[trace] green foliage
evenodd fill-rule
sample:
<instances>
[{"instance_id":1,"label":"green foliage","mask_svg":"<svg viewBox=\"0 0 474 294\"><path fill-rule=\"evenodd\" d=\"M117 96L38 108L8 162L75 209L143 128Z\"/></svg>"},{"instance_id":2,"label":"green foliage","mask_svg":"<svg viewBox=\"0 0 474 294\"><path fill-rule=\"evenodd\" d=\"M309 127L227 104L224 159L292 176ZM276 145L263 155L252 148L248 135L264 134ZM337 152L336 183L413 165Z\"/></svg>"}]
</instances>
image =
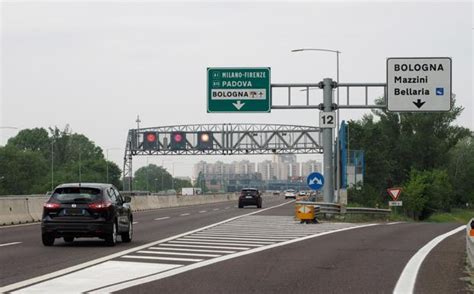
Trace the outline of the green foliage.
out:
<instances>
[{"instance_id":1,"label":"green foliage","mask_svg":"<svg viewBox=\"0 0 474 294\"><path fill-rule=\"evenodd\" d=\"M121 173L120 169L115 163L105 161L101 147L97 146L84 135L73 133L67 127L63 130L49 128L50 136L45 128L38 128L21 130L16 137L10 139L5 147L0 147L0 195L37 194L42 194L61 183L70 182L107 182L107 166L109 182L115 184L120 190L121 186L120 177Z\"/></svg>"},{"instance_id":2,"label":"green foliage","mask_svg":"<svg viewBox=\"0 0 474 294\"><path fill-rule=\"evenodd\" d=\"M38 151L22 150L17 149L11 146L4 147L0 147L0 195L40 194L42 194L47 190L45 185L49 169L46 161Z\"/></svg>"},{"instance_id":3,"label":"green foliage","mask_svg":"<svg viewBox=\"0 0 474 294\"><path fill-rule=\"evenodd\" d=\"M348 198L349 206L354 207L377 207L382 208L387 206L387 194L377 190L369 185L358 185L349 189L348 190Z\"/></svg>"},{"instance_id":4,"label":"green foliage","mask_svg":"<svg viewBox=\"0 0 474 294\"><path fill-rule=\"evenodd\" d=\"M138 169L135 173L134 178L134 185L133 189L143 191L153 191L155 192L167 190L172 188L172 175L166 171L168 170L153 164L149 164L148 166L142 167Z\"/></svg>"},{"instance_id":5,"label":"green foliage","mask_svg":"<svg viewBox=\"0 0 474 294\"><path fill-rule=\"evenodd\" d=\"M444 170L439 170L435 169L430 171L423 171L411 170L410 179L405 186L401 198L404 203L404 208L410 216L411 216L415 219L425 219L434 212L439 211L449 211L451 207L453 189L449 181L448 173Z\"/></svg>"},{"instance_id":6,"label":"green foliage","mask_svg":"<svg viewBox=\"0 0 474 294\"><path fill-rule=\"evenodd\" d=\"M452 209L451 212L439 212L435 213L429 217L426 221L433 222L441 223L450 222L455 222L463 224L467 224L470 219L474 217L474 209Z\"/></svg>"},{"instance_id":7,"label":"green foliage","mask_svg":"<svg viewBox=\"0 0 474 294\"><path fill-rule=\"evenodd\" d=\"M404 209L413 219L422 219L427 217L435 211L448 210L453 206L458 206L474 202L474 190L471 182L474 177L474 149L471 138L466 140L470 135L470 130L452 124L464 108L455 105L453 100L452 111L440 113L393 113L377 110L371 115L365 115L360 121L349 121L349 146L351 150L358 149L365 151L365 167L364 186L349 190L349 201L373 207L389 200L386 191L388 187L405 186L401 198L404 202Z\"/></svg>"},{"instance_id":8,"label":"green foliage","mask_svg":"<svg viewBox=\"0 0 474 294\"><path fill-rule=\"evenodd\" d=\"M472 207L474 207L474 187L473 183L474 177L474 138L470 137L459 142L449 153L449 160L447 166L449 177L453 187L453 199L455 206L464 206L467 204Z\"/></svg>"},{"instance_id":9,"label":"green foliage","mask_svg":"<svg viewBox=\"0 0 474 294\"><path fill-rule=\"evenodd\" d=\"M173 183L173 177L167 170L162 167L152 164L147 165L149 166L142 167L138 169L135 173L134 178L134 185L133 189L143 191L152 191L156 192L169 190L174 188L177 192L183 187L192 187L192 184L188 181L180 179L175 178Z\"/></svg>"}]
</instances>

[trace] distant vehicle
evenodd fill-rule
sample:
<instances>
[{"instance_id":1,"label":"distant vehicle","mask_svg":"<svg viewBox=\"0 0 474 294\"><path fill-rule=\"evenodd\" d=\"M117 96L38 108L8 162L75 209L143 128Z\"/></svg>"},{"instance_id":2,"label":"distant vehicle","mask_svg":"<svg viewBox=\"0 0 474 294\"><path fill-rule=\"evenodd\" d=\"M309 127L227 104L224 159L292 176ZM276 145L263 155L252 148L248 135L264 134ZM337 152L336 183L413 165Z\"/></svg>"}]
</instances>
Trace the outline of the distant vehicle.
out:
<instances>
[{"instance_id":1,"label":"distant vehicle","mask_svg":"<svg viewBox=\"0 0 474 294\"><path fill-rule=\"evenodd\" d=\"M262 199L261 194L259 190L255 188L245 188L241 190L241 193L238 202L238 208L242 208L247 205L256 205L258 209L259 208L262 208Z\"/></svg>"},{"instance_id":2,"label":"distant vehicle","mask_svg":"<svg viewBox=\"0 0 474 294\"><path fill-rule=\"evenodd\" d=\"M63 238L66 243L73 242L75 238L82 237L98 237L104 239L107 245L112 246L116 244L118 235L120 235L122 242L131 242L133 234L133 217L130 205L131 198L128 196L122 197L116 188L112 184L88 183L70 183L57 186L48 201L44 205L41 225L42 237L42 241L45 246L52 246L57 238Z\"/></svg>"},{"instance_id":3,"label":"distant vehicle","mask_svg":"<svg viewBox=\"0 0 474 294\"><path fill-rule=\"evenodd\" d=\"M284 193L285 199L291 198L296 199L296 191L292 189L287 189L289 190L285 190Z\"/></svg>"},{"instance_id":4,"label":"distant vehicle","mask_svg":"<svg viewBox=\"0 0 474 294\"><path fill-rule=\"evenodd\" d=\"M307 200L307 199L309 195L310 194L305 191L299 191L297 197L296 195L296 200L300 201L301 200Z\"/></svg>"},{"instance_id":5,"label":"distant vehicle","mask_svg":"<svg viewBox=\"0 0 474 294\"><path fill-rule=\"evenodd\" d=\"M201 188L185 187L181 189L181 195L198 195L202 194L201 192Z\"/></svg>"}]
</instances>

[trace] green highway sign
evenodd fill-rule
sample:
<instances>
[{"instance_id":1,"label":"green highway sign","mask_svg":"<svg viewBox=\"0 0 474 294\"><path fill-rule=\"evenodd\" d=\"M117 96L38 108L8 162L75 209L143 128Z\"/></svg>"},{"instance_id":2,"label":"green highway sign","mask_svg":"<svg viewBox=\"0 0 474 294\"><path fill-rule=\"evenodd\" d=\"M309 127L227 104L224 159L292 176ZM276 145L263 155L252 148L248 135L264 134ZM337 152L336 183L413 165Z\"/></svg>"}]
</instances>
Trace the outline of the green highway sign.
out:
<instances>
[{"instance_id":1,"label":"green highway sign","mask_svg":"<svg viewBox=\"0 0 474 294\"><path fill-rule=\"evenodd\" d=\"M208 90L207 97L207 113L222 112L270 112L271 108L271 95L270 72L270 68L207 68L207 75Z\"/></svg>"}]
</instances>

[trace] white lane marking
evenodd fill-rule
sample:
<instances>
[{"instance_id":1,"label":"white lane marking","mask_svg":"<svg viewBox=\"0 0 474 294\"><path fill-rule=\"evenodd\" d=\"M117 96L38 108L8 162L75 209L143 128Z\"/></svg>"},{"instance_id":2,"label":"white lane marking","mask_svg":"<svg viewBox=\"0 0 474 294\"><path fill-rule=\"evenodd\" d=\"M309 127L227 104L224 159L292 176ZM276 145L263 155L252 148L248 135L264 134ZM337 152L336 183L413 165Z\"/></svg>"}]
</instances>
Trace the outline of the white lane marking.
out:
<instances>
[{"instance_id":1,"label":"white lane marking","mask_svg":"<svg viewBox=\"0 0 474 294\"><path fill-rule=\"evenodd\" d=\"M140 223L136 221L135 221L131 224L135 224L133 225Z\"/></svg>"},{"instance_id":2,"label":"white lane marking","mask_svg":"<svg viewBox=\"0 0 474 294\"><path fill-rule=\"evenodd\" d=\"M83 293L99 287L103 287L104 283L109 284L118 283L126 280L140 277L147 274L154 274L182 266L183 265L169 264L147 263L121 261L107 261L107 262L60 277L14 292L15 293L70 293L71 291L77 293ZM92 281L90 277L101 277Z\"/></svg>"},{"instance_id":3,"label":"white lane marking","mask_svg":"<svg viewBox=\"0 0 474 294\"><path fill-rule=\"evenodd\" d=\"M157 260L176 261L197 262L204 260L202 259L184 258L179 258L161 257L146 256L130 255L125 255L120 258L139 259Z\"/></svg>"},{"instance_id":4,"label":"white lane marking","mask_svg":"<svg viewBox=\"0 0 474 294\"><path fill-rule=\"evenodd\" d=\"M157 221L162 220L168 219L171 217L161 217L159 218L158 218L153 219Z\"/></svg>"},{"instance_id":5,"label":"white lane marking","mask_svg":"<svg viewBox=\"0 0 474 294\"><path fill-rule=\"evenodd\" d=\"M464 225L457 228L439 236L433 239L420 249L408 262L403 270L393 291L394 294L404 294L413 293L418 272L420 268L422 263L431 250L436 246L442 241L448 237L461 231L465 229Z\"/></svg>"},{"instance_id":6,"label":"white lane marking","mask_svg":"<svg viewBox=\"0 0 474 294\"><path fill-rule=\"evenodd\" d=\"M378 225L376 224L368 224L366 225L354 226L320 233L304 237L270 245L236 253L206 260L202 262L192 264L175 269L172 269L166 272L160 273L131 281L126 281L120 284L111 285L111 286L99 289L97 292L90 292L93 293L100 293L117 291L142 284L155 281L182 273L188 271L206 266L234 258L250 254L277 247L283 246L294 243L317 237L339 232L368 227Z\"/></svg>"},{"instance_id":7,"label":"white lane marking","mask_svg":"<svg viewBox=\"0 0 474 294\"><path fill-rule=\"evenodd\" d=\"M0 244L0 247L9 246L23 243L21 242L10 242L12 243L8 243Z\"/></svg>"},{"instance_id":8,"label":"white lane marking","mask_svg":"<svg viewBox=\"0 0 474 294\"><path fill-rule=\"evenodd\" d=\"M215 246L205 246L189 244L166 244L166 246L173 247L177 247L196 248L202 248L217 249L221 249L238 250L247 250L251 248L245 247L233 247Z\"/></svg>"},{"instance_id":9,"label":"white lane marking","mask_svg":"<svg viewBox=\"0 0 474 294\"><path fill-rule=\"evenodd\" d=\"M208 211L204 210L203 211L199 211L199 213L206 213Z\"/></svg>"},{"instance_id":10,"label":"white lane marking","mask_svg":"<svg viewBox=\"0 0 474 294\"><path fill-rule=\"evenodd\" d=\"M225 207L226 210L231 208L229 207Z\"/></svg>"},{"instance_id":11,"label":"white lane marking","mask_svg":"<svg viewBox=\"0 0 474 294\"><path fill-rule=\"evenodd\" d=\"M396 222L386 223L386 225L393 225L405 223L406 222L399 221L401 222Z\"/></svg>"},{"instance_id":12,"label":"white lane marking","mask_svg":"<svg viewBox=\"0 0 474 294\"><path fill-rule=\"evenodd\" d=\"M206 257L218 257L223 255L219 254L221 255L215 254L209 254L191 253L183 253L173 252L157 251L153 251L141 250L143 251L138 251L138 253L149 254L169 255L183 256L187 256Z\"/></svg>"},{"instance_id":13,"label":"white lane marking","mask_svg":"<svg viewBox=\"0 0 474 294\"><path fill-rule=\"evenodd\" d=\"M275 238L270 239L262 238L252 238L232 237L227 237L207 236L198 236L192 235L191 237L195 239L210 240L233 240L252 241L265 241L270 243L275 242L279 242L289 239L287 238L279 238L281 239Z\"/></svg>"},{"instance_id":14,"label":"white lane marking","mask_svg":"<svg viewBox=\"0 0 474 294\"><path fill-rule=\"evenodd\" d=\"M232 240L221 239L215 241L226 243L241 243L248 244L246 243L253 244L264 244L262 245L268 244L272 244L276 242L262 241L258 241L240 240ZM201 242L206 241L211 241L213 240L195 238L187 237L186 237L178 239L181 241L197 241Z\"/></svg>"},{"instance_id":15,"label":"white lane marking","mask_svg":"<svg viewBox=\"0 0 474 294\"><path fill-rule=\"evenodd\" d=\"M219 250L215 250L197 249L193 249L185 248L187 249L179 248L169 248L160 245L160 247L151 247L147 249L154 250L163 250L176 251L195 252L199 252L218 253L234 253L237 251Z\"/></svg>"},{"instance_id":16,"label":"white lane marking","mask_svg":"<svg viewBox=\"0 0 474 294\"><path fill-rule=\"evenodd\" d=\"M180 216L187 216L191 214L189 213L182 213L184 214L180 214Z\"/></svg>"},{"instance_id":17,"label":"white lane marking","mask_svg":"<svg viewBox=\"0 0 474 294\"><path fill-rule=\"evenodd\" d=\"M227 219L210 225L186 232L160 240L151 242L143 245L132 248L119 252L100 258L86 262L64 269L15 283L0 288L0 293L9 292L15 289L21 288L55 278L56 277L65 275L69 273L78 271L85 268L93 266L124 255L130 253L172 240L188 235L212 228L241 218L259 213L275 208L290 204L292 202L287 202L263 209ZM213 248L216 249L233 249L224 247L225 248ZM238 248L243 250L250 249L248 248Z\"/></svg>"},{"instance_id":18,"label":"white lane marking","mask_svg":"<svg viewBox=\"0 0 474 294\"><path fill-rule=\"evenodd\" d=\"M192 241L178 240L176 241L169 241L169 243L178 244L187 244L206 245L217 245L228 246L226 245L233 246L241 246L252 247L256 247L263 246L260 244L251 244L239 242L234 243L216 242L212 242Z\"/></svg>"},{"instance_id":19,"label":"white lane marking","mask_svg":"<svg viewBox=\"0 0 474 294\"><path fill-rule=\"evenodd\" d=\"M220 209L218 208L214 208L213 211L218 211Z\"/></svg>"},{"instance_id":20,"label":"white lane marking","mask_svg":"<svg viewBox=\"0 0 474 294\"><path fill-rule=\"evenodd\" d=\"M0 224L0 229L3 229L12 228L25 226L38 225L42 223L40 222L36 222L32 223L22 224L9 225L1 226Z\"/></svg>"}]
</instances>

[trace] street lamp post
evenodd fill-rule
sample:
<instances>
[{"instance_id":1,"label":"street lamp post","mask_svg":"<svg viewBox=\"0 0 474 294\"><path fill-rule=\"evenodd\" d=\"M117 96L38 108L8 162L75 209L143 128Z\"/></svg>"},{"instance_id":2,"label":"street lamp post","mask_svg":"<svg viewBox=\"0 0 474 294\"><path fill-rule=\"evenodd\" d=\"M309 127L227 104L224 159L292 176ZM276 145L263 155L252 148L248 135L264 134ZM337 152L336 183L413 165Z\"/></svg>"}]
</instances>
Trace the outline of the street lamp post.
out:
<instances>
[{"instance_id":1,"label":"street lamp post","mask_svg":"<svg viewBox=\"0 0 474 294\"><path fill-rule=\"evenodd\" d=\"M332 177L336 179L337 201L339 201L340 185L340 165L339 160L340 162L339 149L339 137L337 133L339 129L339 108L336 111L336 139L336 152L335 152L337 167L337 171L335 176L333 173ZM326 52L336 53L336 82L339 83L339 54L342 52L338 50L325 49L315 48L300 48L298 49L294 49L290 51L293 52L313 51ZM337 87L336 102L339 106L339 87Z\"/></svg>"}]
</instances>

